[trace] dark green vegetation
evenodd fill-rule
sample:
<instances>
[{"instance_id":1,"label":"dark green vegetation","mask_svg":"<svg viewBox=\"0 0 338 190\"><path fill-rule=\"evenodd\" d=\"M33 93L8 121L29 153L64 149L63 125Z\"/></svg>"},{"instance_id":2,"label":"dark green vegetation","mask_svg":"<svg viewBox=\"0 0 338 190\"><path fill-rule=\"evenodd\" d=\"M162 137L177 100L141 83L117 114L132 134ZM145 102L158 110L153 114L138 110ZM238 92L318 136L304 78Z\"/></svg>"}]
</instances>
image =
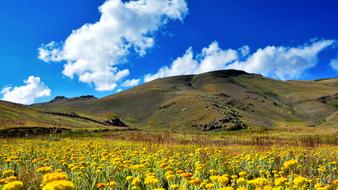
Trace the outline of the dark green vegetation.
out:
<instances>
[{"instance_id":1,"label":"dark green vegetation","mask_svg":"<svg viewBox=\"0 0 338 190\"><path fill-rule=\"evenodd\" d=\"M5 127L34 126L76 128L108 128L115 124L109 124L109 119L118 118L130 126L142 129L196 130L224 130L228 131L248 128L252 130L275 127L280 128L288 128L292 126L311 127L338 127L338 78L313 81L282 81L269 79L262 76L233 70L211 72L198 75L179 76L160 79L150 82L117 94L99 99L91 96L86 96L75 98L58 97L51 102L29 106L23 106L4 102L0 102L0 126Z\"/></svg>"}]
</instances>

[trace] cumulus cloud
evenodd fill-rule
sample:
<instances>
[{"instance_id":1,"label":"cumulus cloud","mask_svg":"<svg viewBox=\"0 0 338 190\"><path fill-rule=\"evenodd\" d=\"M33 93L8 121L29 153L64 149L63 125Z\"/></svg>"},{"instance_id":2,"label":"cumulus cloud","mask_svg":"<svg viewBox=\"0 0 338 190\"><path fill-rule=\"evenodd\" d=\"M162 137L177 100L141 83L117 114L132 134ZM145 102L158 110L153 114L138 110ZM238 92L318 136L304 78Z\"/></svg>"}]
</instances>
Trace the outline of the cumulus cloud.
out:
<instances>
[{"instance_id":1,"label":"cumulus cloud","mask_svg":"<svg viewBox=\"0 0 338 190\"><path fill-rule=\"evenodd\" d=\"M330 65L334 70L338 71L338 56L337 58L330 61Z\"/></svg>"},{"instance_id":2,"label":"cumulus cloud","mask_svg":"<svg viewBox=\"0 0 338 190\"><path fill-rule=\"evenodd\" d=\"M160 68L158 72L154 74L149 74L145 75L144 80L146 82L153 80L157 78L161 78L169 76L183 75L190 74L196 74L205 72L210 71L223 69L229 64L238 59L238 51L230 49L226 50L222 50L219 46L217 42L213 42L207 47L202 49L201 53L200 53L195 56L194 55L191 47L186 51L184 55L175 59L170 67L166 66Z\"/></svg>"},{"instance_id":3,"label":"cumulus cloud","mask_svg":"<svg viewBox=\"0 0 338 190\"><path fill-rule=\"evenodd\" d=\"M239 52L242 57L245 57L249 55L250 53L250 47L247 45L242 46L240 49L239 47Z\"/></svg>"},{"instance_id":4,"label":"cumulus cloud","mask_svg":"<svg viewBox=\"0 0 338 190\"><path fill-rule=\"evenodd\" d=\"M243 70L250 73L257 73L269 77L285 80L299 78L308 69L315 67L318 61L318 55L321 51L335 43L335 40L319 40L296 47L276 46L269 46L257 50L251 54L249 46L244 46L236 50L234 49L228 49L224 50L220 48L217 42L213 42L207 48L203 48L201 52L194 57L191 46L184 55L174 60L171 66L165 66L159 69L157 73L145 75L144 80L146 82L159 78L185 74L195 74L217 70L224 69L234 69Z\"/></svg>"},{"instance_id":5,"label":"cumulus cloud","mask_svg":"<svg viewBox=\"0 0 338 190\"><path fill-rule=\"evenodd\" d=\"M149 48L153 47L155 43L154 37L156 32L170 20L182 20L188 12L187 3L183 0L169 0L165 1L159 0L141 0L125 2L121 0L108 0L99 7L101 15L100 19L95 23L86 24L71 33L65 41L61 43L52 42L47 44L43 44L38 50L40 59L46 62L54 62L65 61L63 74L70 78L78 77L79 81L86 83L93 84L98 91L113 90L131 72L127 69L121 70L119 66L127 61L127 56L131 53L135 53L140 56L144 56Z\"/></svg>"},{"instance_id":6,"label":"cumulus cloud","mask_svg":"<svg viewBox=\"0 0 338 190\"><path fill-rule=\"evenodd\" d=\"M318 61L318 55L321 51L330 46L334 43L334 40L319 40L321 41L316 41L309 44L305 44L297 47L272 46L268 46L264 48L258 50L247 58L246 60L242 61L239 60L228 66L227 68L237 69L252 73L258 73L270 77L283 80L294 79L301 77L305 70L315 67Z\"/></svg>"},{"instance_id":7,"label":"cumulus cloud","mask_svg":"<svg viewBox=\"0 0 338 190\"><path fill-rule=\"evenodd\" d=\"M124 87L133 87L139 84L140 83L140 79L135 79L129 80L129 79L125 81L122 83L123 88Z\"/></svg>"},{"instance_id":8,"label":"cumulus cloud","mask_svg":"<svg viewBox=\"0 0 338 190\"><path fill-rule=\"evenodd\" d=\"M26 80L24 81L25 85L16 87L7 87L2 89L1 93L3 96L2 100L18 103L25 104L30 104L34 103L37 98L46 97L50 96L51 94L51 90L43 83L39 77L31 76Z\"/></svg>"},{"instance_id":9,"label":"cumulus cloud","mask_svg":"<svg viewBox=\"0 0 338 190\"><path fill-rule=\"evenodd\" d=\"M61 50L59 46L61 46L58 44L54 41L53 41L47 44L42 44L41 47L38 48L39 53L38 58L46 62L52 61L57 62L57 61L61 61L61 57L59 55Z\"/></svg>"}]
</instances>

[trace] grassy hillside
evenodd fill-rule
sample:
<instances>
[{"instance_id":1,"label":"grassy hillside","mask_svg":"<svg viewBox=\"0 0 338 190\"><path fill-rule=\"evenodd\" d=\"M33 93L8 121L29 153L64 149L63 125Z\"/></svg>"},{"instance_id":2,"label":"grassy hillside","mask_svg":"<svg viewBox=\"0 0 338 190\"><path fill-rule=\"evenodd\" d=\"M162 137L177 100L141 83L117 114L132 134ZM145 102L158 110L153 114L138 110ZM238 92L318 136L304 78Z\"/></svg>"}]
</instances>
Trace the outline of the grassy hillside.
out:
<instances>
[{"instance_id":1,"label":"grassy hillside","mask_svg":"<svg viewBox=\"0 0 338 190\"><path fill-rule=\"evenodd\" d=\"M56 127L61 128L84 129L97 128L101 128L106 127L94 122L78 118L67 117L44 113L44 112L25 106L8 102L0 101L0 129L16 128L29 127L47 128L46 127L52 128Z\"/></svg>"},{"instance_id":2,"label":"grassy hillside","mask_svg":"<svg viewBox=\"0 0 338 190\"><path fill-rule=\"evenodd\" d=\"M73 112L102 120L117 117L131 125L146 128L156 128L189 130L198 128L203 129L231 130L244 127L254 128L259 127L268 127L279 126L281 122L285 125L296 122L308 126L326 126L337 127L337 118L338 102L337 98L338 88L338 78L315 81L281 81L269 79L261 76L233 70L211 72L198 75L179 76L159 79L117 94L99 99L92 98L86 99L68 99L45 104L33 105L34 109L46 111Z\"/></svg>"}]
</instances>

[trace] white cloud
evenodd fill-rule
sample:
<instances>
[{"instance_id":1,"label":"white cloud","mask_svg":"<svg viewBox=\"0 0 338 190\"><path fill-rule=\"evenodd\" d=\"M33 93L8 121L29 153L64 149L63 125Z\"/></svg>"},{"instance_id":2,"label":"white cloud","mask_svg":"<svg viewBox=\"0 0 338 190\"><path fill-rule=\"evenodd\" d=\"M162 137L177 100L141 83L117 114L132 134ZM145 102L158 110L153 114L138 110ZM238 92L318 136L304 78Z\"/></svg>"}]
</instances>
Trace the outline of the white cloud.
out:
<instances>
[{"instance_id":1,"label":"white cloud","mask_svg":"<svg viewBox=\"0 0 338 190\"><path fill-rule=\"evenodd\" d=\"M272 46L268 46L262 49L258 49L257 51L250 55L250 49L247 45L242 47L237 50L229 49L224 50L219 47L217 42L213 42L207 48L203 48L202 52L194 57L191 46L182 57L175 59L170 67L166 66L159 69L157 73L145 75L144 80L146 82L159 78L185 74L195 74L217 70L226 69L234 69L243 70L250 73L258 73L268 77L285 80L290 79L297 79L308 69L313 68L318 63L318 55L321 51L335 43L335 40L319 40L311 43L296 47Z\"/></svg>"},{"instance_id":2,"label":"white cloud","mask_svg":"<svg viewBox=\"0 0 338 190\"><path fill-rule=\"evenodd\" d=\"M238 59L238 53L234 50L230 49L226 50L222 50L219 46L217 42L213 42L207 48L203 48L201 53L197 54L194 58L193 52L191 47L187 50L183 56L175 59L170 67L165 66L159 69L158 73L152 74L148 74L144 77L144 81L147 82L153 80L157 78L161 78L169 76L183 75L190 74L196 74L205 72L210 71L223 69L229 64L234 61Z\"/></svg>"},{"instance_id":3,"label":"white cloud","mask_svg":"<svg viewBox=\"0 0 338 190\"><path fill-rule=\"evenodd\" d=\"M252 73L258 73L270 77L278 79L286 80L291 79L297 79L302 76L305 70L312 68L316 66L318 61L318 55L321 51L330 46L335 42L332 40L319 40L311 43L296 47L286 47L282 46L278 47L274 46L268 46L262 49L258 49L256 52L249 56L246 60L242 61L239 60L228 66L227 68L237 69Z\"/></svg>"},{"instance_id":4,"label":"white cloud","mask_svg":"<svg viewBox=\"0 0 338 190\"><path fill-rule=\"evenodd\" d=\"M140 79L133 79L131 80L127 80L122 83L122 86L125 87L132 87L138 85L140 83Z\"/></svg>"},{"instance_id":5,"label":"white cloud","mask_svg":"<svg viewBox=\"0 0 338 190\"><path fill-rule=\"evenodd\" d=\"M39 77L31 76L26 80L24 81L25 85L16 87L7 87L2 89L1 94L3 94L3 96L2 100L18 103L25 104L30 104L34 103L37 98L46 97L50 96L51 94L51 90L43 83Z\"/></svg>"},{"instance_id":6,"label":"white cloud","mask_svg":"<svg viewBox=\"0 0 338 190\"><path fill-rule=\"evenodd\" d=\"M330 61L330 65L334 70L338 71L338 56L337 58Z\"/></svg>"},{"instance_id":7,"label":"white cloud","mask_svg":"<svg viewBox=\"0 0 338 190\"><path fill-rule=\"evenodd\" d=\"M250 47L247 45L245 45L240 48L239 49L240 55L243 57L245 57L249 55L250 53Z\"/></svg>"},{"instance_id":8,"label":"white cloud","mask_svg":"<svg viewBox=\"0 0 338 190\"><path fill-rule=\"evenodd\" d=\"M39 53L38 58L46 62L53 61L60 61L61 56L60 58L59 56L60 52L61 51L59 47L60 45L53 41L47 44L42 44L42 46L38 48Z\"/></svg>"},{"instance_id":9,"label":"white cloud","mask_svg":"<svg viewBox=\"0 0 338 190\"><path fill-rule=\"evenodd\" d=\"M52 62L66 61L63 72L64 75L71 78L78 75L79 81L86 83L93 84L98 91L112 90L117 87L121 80L130 74L128 69L122 70L118 67L127 61L127 57L132 51L141 56L145 55L147 49L153 47L155 42L154 37L156 32L170 20L183 20L184 16L188 13L187 3L183 0L169 0L165 1L159 0L142 0L123 2L120 0L108 0L99 7L101 15L100 20L95 23L83 25L80 29L74 30L70 36L61 44L53 42L43 45L39 49L39 58L45 62L54 61Z\"/></svg>"}]
</instances>

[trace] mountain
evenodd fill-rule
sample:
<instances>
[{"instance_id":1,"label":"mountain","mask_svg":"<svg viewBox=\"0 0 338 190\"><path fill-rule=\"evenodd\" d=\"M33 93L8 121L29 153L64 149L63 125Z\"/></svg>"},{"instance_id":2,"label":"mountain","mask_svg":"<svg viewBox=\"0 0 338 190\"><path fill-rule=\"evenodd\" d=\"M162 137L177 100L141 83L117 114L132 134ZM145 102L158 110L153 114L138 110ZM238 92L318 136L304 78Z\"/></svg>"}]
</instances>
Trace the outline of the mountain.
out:
<instances>
[{"instance_id":1,"label":"mountain","mask_svg":"<svg viewBox=\"0 0 338 190\"><path fill-rule=\"evenodd\" d=\"M73 113L100 121L104 121L114 118L118 118L129 125L146 129L158 128L188 130L194 129L210 130L219 128L229 130L233 130L251 127L270 127L284 125L291 123L300 123L309 126L326 126L337 127L338 105L338 78L309 81L283 81L266 78L260 75L247 73L243 71L231 70L223 70L194 75L175 76L155 80L117 94L98 99L93 97L88 98L71 98L59 97L50 102L31 106L30 109L40 112L67 113Z\"/></svg>"}]
</instances>

